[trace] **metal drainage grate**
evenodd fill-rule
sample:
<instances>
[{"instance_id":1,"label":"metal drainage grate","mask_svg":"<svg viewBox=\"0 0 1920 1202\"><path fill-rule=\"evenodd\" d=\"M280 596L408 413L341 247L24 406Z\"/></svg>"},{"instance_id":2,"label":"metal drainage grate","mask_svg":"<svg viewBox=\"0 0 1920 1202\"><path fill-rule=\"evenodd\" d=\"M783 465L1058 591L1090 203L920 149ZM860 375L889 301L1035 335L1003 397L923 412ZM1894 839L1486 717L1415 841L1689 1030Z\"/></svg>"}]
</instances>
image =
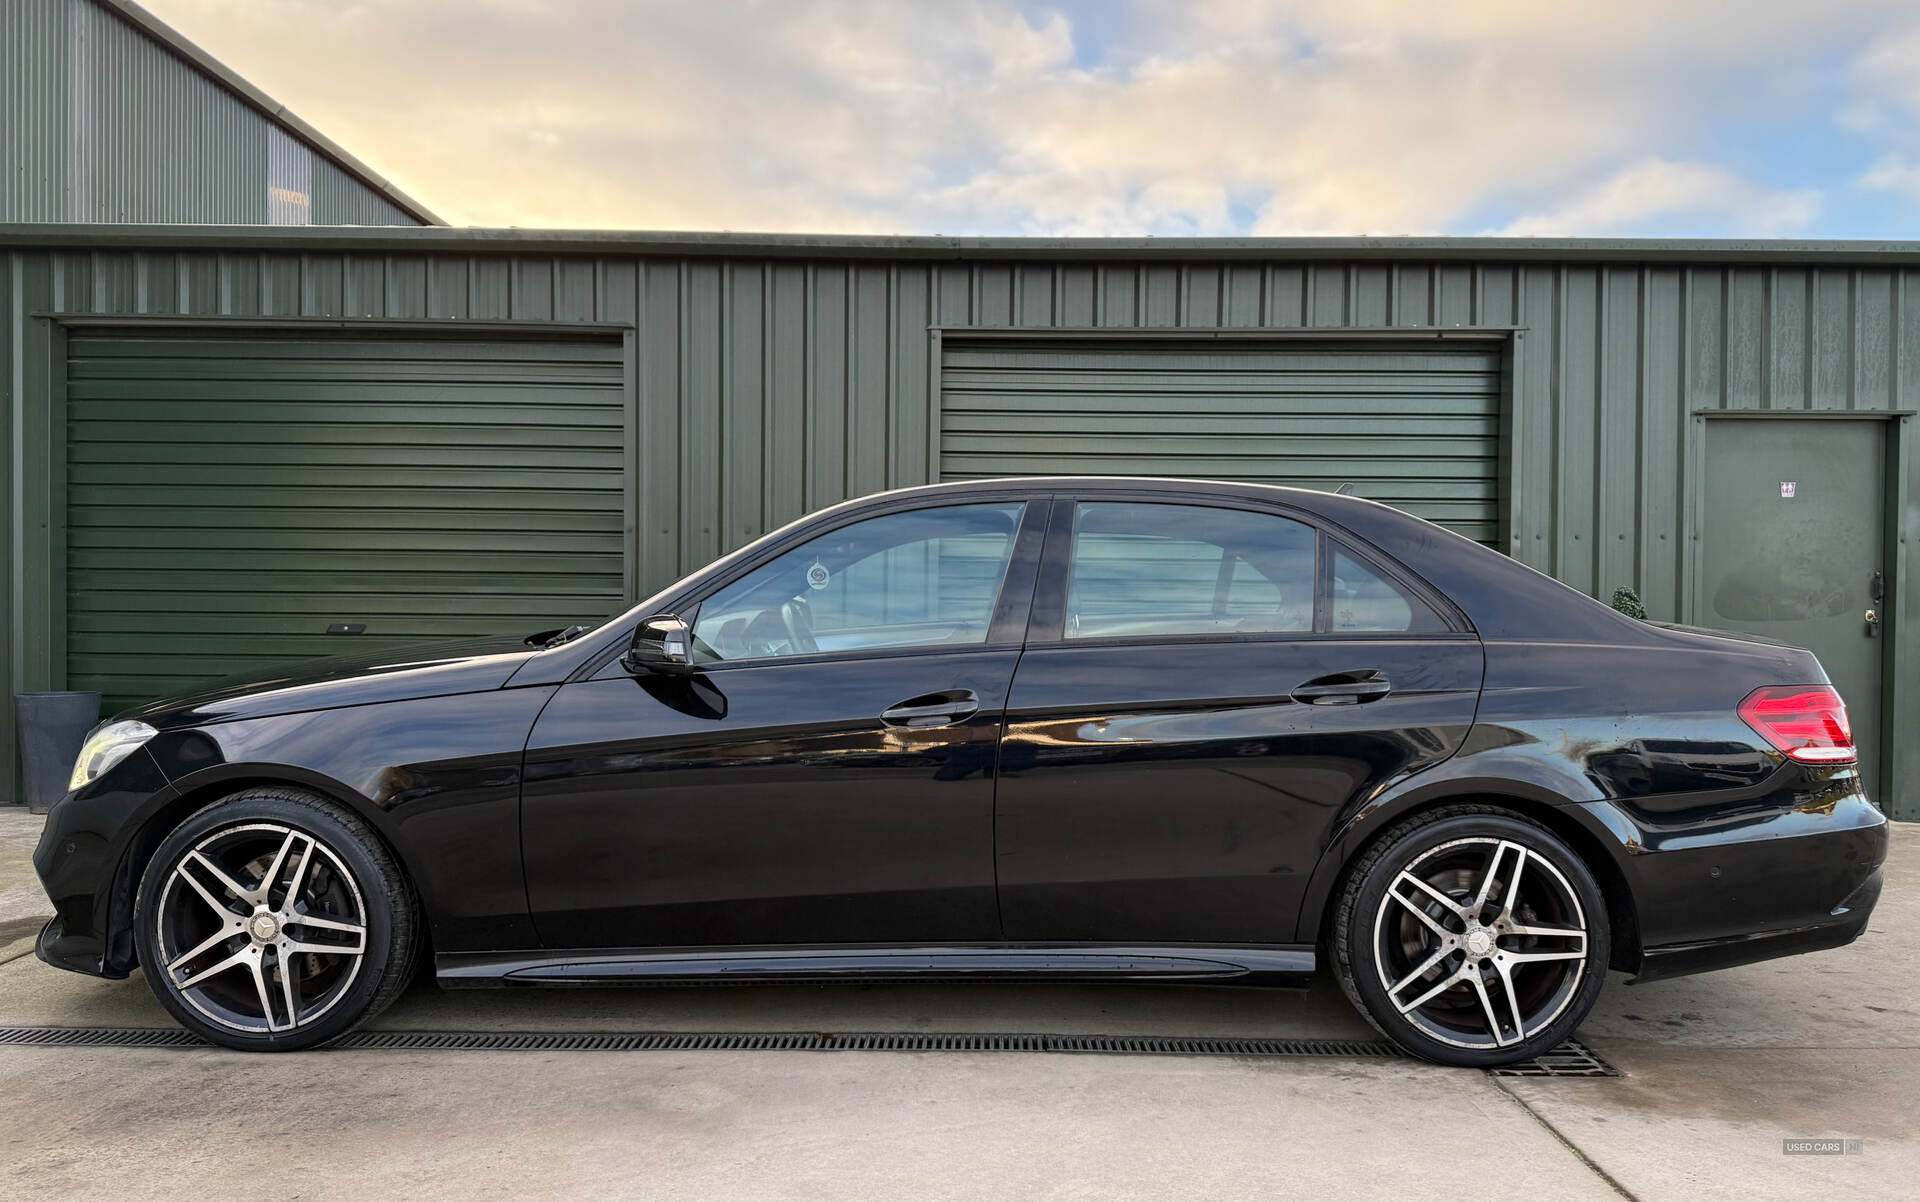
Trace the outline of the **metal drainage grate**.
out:
<instances>
[{"instance_id":1,"label":"metal drainage grate","mask_svg":"<svg viewBox=\"0 0 1920 1202\"><path fill-rule=\"evenodd\" d=\"M812 1032L665 1032L585 1033L359 1031L328 1044L330 1049L364 1051L564 1051L576 1052L755 1051L977 1052L1281 1058L1404 1058L1405 1054L1386 1041L1169 1036L1131 1036L1028 1033ZM0 1027L0 1046L155 1048L194 1048L210 1046L183 1029ZM1619 1077L1620 1071L1578 1041L1570 1041L1533 1061L1486 1071L1497 1076L1558 1077Z\"/></svg>"},{"instance_id":2,"label":"metal drainage grate","mask_svg":"<svg viewBox=\"0 0 1920 1202\"><path fill-rule=\"evenodd\" d=\"M1568 1040L1551 1051L1532 1060L1509 1066L1487 1070L1490 1075L1516 1077L1562 1077L1617 1078L1624 1075L1618 1068L1578 1041Z\"/></svg>"},{"instance_id":3,"label":"metal drainage grate","mask_svg":"<svg viewBox=\"0 0 1920 1202\"><path fill-rule=\"evenodd\" d=\"M198 1037L182 1029L63 1028L57 1027L15 1027L0 1029L0 1045L71 1047L99 1046L104 1047L197 1047L206 1046Z\"/></svg>"},{"instance_id":4,"label":"metal drainage grate","mask_svg":"<svg viewBox=\"0 0 1920 1202\"><path fill-rule=\"evenodd\" d=\"M349 1034L328 1046L344 1050L606 1051L797 1051L986 1052L1200 1056L1398 1058L1403 1053L1384 1041L985 1033L854 1032L850 1033L782 1032L687 1032L577 1033L361 1031ZM198 1047L207 1045L183 1029L145 1029L20 1027L0 1029L0 1046L103 1047Z\"/></svg>"}]
</instances>

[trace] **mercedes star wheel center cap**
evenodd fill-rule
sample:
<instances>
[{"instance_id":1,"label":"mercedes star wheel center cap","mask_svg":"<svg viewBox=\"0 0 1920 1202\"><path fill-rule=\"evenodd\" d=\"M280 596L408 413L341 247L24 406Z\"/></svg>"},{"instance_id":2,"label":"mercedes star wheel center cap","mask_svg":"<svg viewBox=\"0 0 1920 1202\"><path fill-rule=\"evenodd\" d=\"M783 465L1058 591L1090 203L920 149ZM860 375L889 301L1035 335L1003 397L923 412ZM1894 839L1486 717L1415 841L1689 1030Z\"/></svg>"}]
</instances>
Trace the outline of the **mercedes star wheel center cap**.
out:
<instances>
[{"instance_id":1,"label":"mercedes star wheel center cap","mask_svg":"<svg viewBox=\"0 0 1920 1202\"><path fill-rule=\"evenodd\" d=\"M259 913L252 918L249 925L250 934L259 942L268 942L278 937L280 924L271 913Z\"/></svg>"},{"instance_id":2,"label":"mercedes star wheel center cap","mask_svg":"<svg viewBox=\"0 0 1920 1202\"><path fill-rule=\"evenodd\" d=\"M1491 932L1484 928L1474 928L1467 933L1465 939L1465 947L1471 957L1482 958L1490 955L1494 947L1494 938Z\"/></svg>"}]
</instances>

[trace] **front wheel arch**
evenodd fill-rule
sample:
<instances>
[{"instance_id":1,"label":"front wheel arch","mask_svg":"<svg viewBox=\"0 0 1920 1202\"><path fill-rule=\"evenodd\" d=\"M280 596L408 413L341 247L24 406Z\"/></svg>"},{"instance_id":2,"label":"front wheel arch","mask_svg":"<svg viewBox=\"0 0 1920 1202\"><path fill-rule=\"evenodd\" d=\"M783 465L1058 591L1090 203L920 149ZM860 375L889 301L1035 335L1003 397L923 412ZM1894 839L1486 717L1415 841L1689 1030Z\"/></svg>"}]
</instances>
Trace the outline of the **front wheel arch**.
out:
<instances>
[{"instance_id":1,"label":"front wheel arch","mask_svg":"<svg viewBox=\"0 0 1920 1202\"><path fill-rule=\"evenodd\" d=\"M194 813L217 801L256 788L298 790L346 808L360 818L400 868L419 903L421 921L417 933L424 955L431 961L433 904L420 887L421 876L388 831L384 813L338 782L309 773L293 773L263 765L226 765L219 769L186 777L170 786L173 793L142 818L120 857L110 888L104 966L112 976L124 977L140 964L133 929L135 899L139 882L153 856L165 839Z\"/></svg>"},{"instance_id":2,"label":"front wheel arch","mask_svg":"<svg viewBox=\"0 0 1920 1202\"><path fill-rule=\"evenodd\" d=\"M248 1051L295 1050L329 1043L385 1010L413 978L422 928L417 891L385 839L353 809L308 788L272 783L229 790L193 811L163 838L142 872L135 903L135 943L158 956L146 977L157 998L183 1025L213 1043ZM249 1024L244 1010L209 1000L218 987L195 982L246 973L249 953L263 1026ZM294 980L332 976L317 999ZM189 978L157 970L171 952L181 953L170 965ZM169 947L192 914L191 935ZM224 856L213 844L226 844L226 876L216 863ZM188 875L189 856L202 867ZM243 845L235 860L231 849L236 839ZM208 922L206 906L220 918ZM177 888L183 876L193 888Z\"/></svg>"}]
</instances>

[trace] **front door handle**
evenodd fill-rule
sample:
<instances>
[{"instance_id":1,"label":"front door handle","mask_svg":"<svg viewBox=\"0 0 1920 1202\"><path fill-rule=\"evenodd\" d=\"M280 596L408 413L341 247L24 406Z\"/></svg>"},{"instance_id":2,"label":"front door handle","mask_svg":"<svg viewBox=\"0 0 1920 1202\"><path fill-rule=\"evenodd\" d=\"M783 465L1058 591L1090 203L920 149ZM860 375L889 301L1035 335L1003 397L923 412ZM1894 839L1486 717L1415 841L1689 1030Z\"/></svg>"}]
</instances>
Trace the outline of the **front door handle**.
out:
<instances>
[{"instance_id":1,"label":"front door handle","mask_svg":"<svg viewBox=\"0 0 1920 1202\"><path fill-rule=\"evenodd\" d=\"M979 709L979 699L973 691L963 689L923 695L907 699L882 712L881 719L888 725L921 728L945 726L975 714Z\"/></svg>"},{"instance_id":2,"label":"front door handle","mask_svg":"<svg viewBox=\"0 0 1920 1202\"><path fill-rule=\"evenodd\" d=\"M1293 699L1302 703L1318 705L1354 705L1378 700L1389 695L1391 691L1391 681L1384 672L1377 670L1364 670L1317 677L1298 686L1290 693Z\"/></svg>"}]
</instances>

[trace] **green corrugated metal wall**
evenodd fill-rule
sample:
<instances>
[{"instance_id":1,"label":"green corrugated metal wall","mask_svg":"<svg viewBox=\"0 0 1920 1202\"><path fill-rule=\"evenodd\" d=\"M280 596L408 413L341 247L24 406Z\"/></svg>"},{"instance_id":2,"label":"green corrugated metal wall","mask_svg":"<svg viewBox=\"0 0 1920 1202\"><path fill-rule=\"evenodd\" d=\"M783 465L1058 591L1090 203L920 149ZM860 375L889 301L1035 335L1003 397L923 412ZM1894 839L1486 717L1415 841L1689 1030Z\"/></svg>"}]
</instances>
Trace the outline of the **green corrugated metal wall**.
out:
<instances>
[{"instance_id":1,"label":"green corrugated metal wall","mask_svg":"<svg viewBox=\"0 0 1920 1202\"><path fill-rule=\"evenodd\" d=\"M409 337L97 330L76 333L67 343L67 685L102 692L109 712L213 677L293 660L422 640L592 624L623 607L622 355L618 340ZM363 623L366 633L350 640L324 633L331 623Z\"/></svg>"},{"instance_id":2,"label":"green corrugated metal wall","mask_svg":"<svg viewBox=\"0 0 1920 1202\"><path fill-rule=\"evenodd\" d=\"M940 477L949 480L1037 474L1168 476L1232 480L1330 490L1350 482L1359 495L1389 503L1483 542L1497 541L1501 347L1422 344L1278 345L1158 342L1115 345L1108 341L1002 342L954 339L946 345L942 367Z\"/></svg>"},{"instance_id":3,"label":"green corrugated metal wall","mask_svg":"<svg viewBox=\"0 0 1920 1202\"><path fill-rule=\"evenodd\" d=\"M202 223L258 224L268 222L268 118L95 0L7 0L0 4L0 221ZM312 219L315 224L420 225L421 221L314 153Z\"/></svg>"},{"instance_id":4,"label":"green corrugated metal wall","mask_svg":"<svg viewBox=\"0 0 1920 1202\"><path fill-rule=\"evenodd\" d=\"M935 478L940 446L939 354L969 331L1092 333L1117 340L1182 331L1270 337L1489 335L1506 345L1501 478L1508 551L1590 593L1635 585L1655 618L1687 617L1690 458L1700 438L1695 411L1728 409L1908 411L1920 396L1920 264L1798 264L1360 261L972 261L704 258L490 253L484 234L431 253L397 232L386 250L336 251L323 236L304 249L16 250L7 261L15 393L12 578L12 689L62 684L65 670L35 641L66 605L42 583L55 565L43 524L59 525L57 473L40 457L36 422L62 361L59 327L30 314L562 323L630 326L625 397L632 496L627 549L639 595L800 513L840 498ZM1896 724L1920 720L1920 601L1906 548L1920 531L1920 474L1910 453L1890 509L1904 541L1889 568L1896 590L1887 633L1897 650L1889 715ZM1920 747L1894 738L1901 804L1920 814ZM1908 447L1912 418L1893 422Z\"/></svg>"},{"instance_id":5,"label":"green corrugated metal wall","mask_svg":"<svg viewBox=\"0 0 1920 1202\"><path fill-rule=\"evenodd\" d=\"M314 155L312 161L311 222L316 225L374 225L413 226L421 223L384 196L366 187L322 156Z\"/></svg>"}]
</instances>

